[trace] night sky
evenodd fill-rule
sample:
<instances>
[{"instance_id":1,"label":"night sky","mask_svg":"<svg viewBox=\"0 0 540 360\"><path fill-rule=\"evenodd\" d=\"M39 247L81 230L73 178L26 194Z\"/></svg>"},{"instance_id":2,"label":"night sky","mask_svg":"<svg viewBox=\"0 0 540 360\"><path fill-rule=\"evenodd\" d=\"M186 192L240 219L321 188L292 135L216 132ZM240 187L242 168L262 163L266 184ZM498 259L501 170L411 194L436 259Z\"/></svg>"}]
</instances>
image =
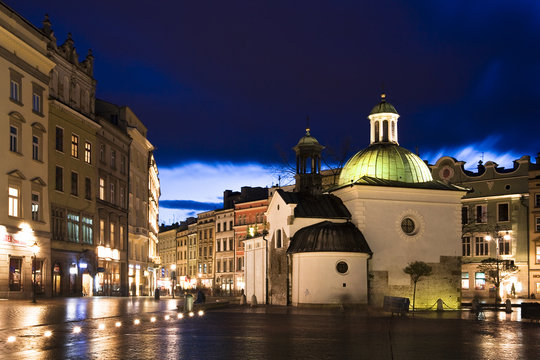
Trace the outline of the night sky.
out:
<instances>
[{"instance_id":1,"label":"night sky","mask_svg":"<svg viewBox=\"0 0 540 360\"><path fill-rule=\"evenodd\" d=\"M94 1L90 2L11 0L6 3L40 28L44 13L49 15L60 45L71 31L81 58L90 47L94 53L98 97L118 104L130 106L149 129L149 139L157 148L156 155L162 183L162 199L216 204L225 188L237 190L240 185L270 185L277 180L274 175L257 176L257 171L246 171L245 167L265 169L281 161L280 153L292 154L291 148L304 133L307 114L312 133L320 142L336 152L349 141L351 155L369 144L369 124L367 116L383 90L400 114L399 143L433 163L441 155L455 156L473 166L479 159L494 160L506 166L522 155L536 156L540 146L540 1L526 1L353 1ZM178 177L190 177L198 184L207 184L205 196L189 182L179 183ZM202 203L187 208L199 211Z\"/></svg>"}]
</instances>

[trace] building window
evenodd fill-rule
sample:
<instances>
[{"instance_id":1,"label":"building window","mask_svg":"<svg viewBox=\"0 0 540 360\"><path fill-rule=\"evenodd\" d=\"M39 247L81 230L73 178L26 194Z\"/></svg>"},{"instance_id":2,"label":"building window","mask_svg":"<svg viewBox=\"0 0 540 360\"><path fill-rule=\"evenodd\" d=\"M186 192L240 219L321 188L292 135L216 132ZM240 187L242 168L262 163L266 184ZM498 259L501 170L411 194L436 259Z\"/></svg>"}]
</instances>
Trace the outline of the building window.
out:
<instances>
[{"instance_id":1,"label":"building window","mask_svg":"<svg viewBox=\"0 0 540 360\"><path fill-rule=\"evenodd\" d=\"M119 205L123 208L125 208L126 207L125 202L125 188L121 186L119 192Z\"/></svg>"},{"instance_id":2,"label":"building window","mask_svg":"<svg viewBox=\"0 0 540 360\"><path fill-rule=\"evenodd\" d=\"M55 173L55 189L59 191L63 191L63 168L58 166L56 166Z\"/></svg>"},{"instance_id":3,"label":"building window","mask_svg":"<svg viewBox=\"0 0 540 360\"><path fill-rule=\"evenodd\" d=\"M233 266L234 268L234 261L233 259L229 259L229 272L233 272L234 271Z\"/></svg>"},{"instance_id":4,"label":"building window","mask_svg":"<svg viewBox=\"0 0 540 360\"><path fill-rule=\"evenodd\" d=\"M119 229L119 249L122 250L124 246L124 226L120 226Z\"/></svg>"},{"instance_id":5,"label":"building window","mask_svg":"<svg viewBox=\"0 0 540 360\"><path fill-rule=\"evenodd\" d=\"M469 223L469 207L467 206L463 206L462 209L461 213L462 219L462 225L465 225Z\"/></svg>"},{"instance_id":6,"label":"building window","mask_svg":"<svg viewBox=\"0 0 540 360\"><path fill-rule=\"evenodd\" d=\"M71 139L71 156L75 158L78 158L79 151L79 139L78 135L72 134Z\"/></svg>"},{"instance_id":7,"label":"building window","mask_svg":"<svg viewBox=\"0 0 540 360\"><path fill-rule=\"evenodd\" d=\"M535 220L535 232L540 232L540 217L536 217Z\"/></svg>"},{"instance_id":8,"label":"building window","mask_svg":"<svg viewBox=\"0 0 540 360\"><path fill-rule=\"evenodd\" d=\"M10 126L10 143L9 141L10 147L10 151L15 152L20 152L18 151L19 139L19 128L15 126L11 125Z\"/></svg>"},{"instance_id":9,"label":"building window","mask_svg":"<svg viewBox=\"0 0 540 360\"><path fill-rule=\"evenodd\" d=\"M540 245L538 242L536 245L536 264L540 264Z\"/></svg>"},{"instance_id":10,"label":"building window","mask_svg":"<svg viewBox=\"0 0 540 360\"><path fill-rule=\"evenodd\" d=\"M19 210L20 202L20 192L19 188L13 186L9 186L8 189L8 214L9 216L18 217L20 216L20 208Z\"/></svg>"},{"instance_id":11,"label":"building window","mask_svg":"<svg viewBox=\"0 0 540 360\"><path fill-rule=\"evenodd\" d=\"M100 160L101 162L105 162L105 146L106 145L102 144L100 146Z\"/></svg>"},{"instance_id":12,"label":"building window","mask_svg":"<svg viewBox=\"0 0 540 360\"><path fill-rule=\"evenodd\" d=\"M346 274L348 271L348 264L344 261L339 261L336 265L336 271L341 274Z\"/></svg>"},{"instance_id":13,"label":"building window","mask_svg":"<svg viewBox=\"0 0 540 360\"><path fill-rule=\"evenodd\" d=\"M126 172L126 157L122 155L121 158L121 167L120 169L121 173L125 174Z\"/></svg>"},{"instance_id":14,"label":"building window","mask_svg":"<svg viewBox=\"0 0 540 360\"><path fill-rule=\"evenodd\" d=\"M503 237L499 239L499 255L510 255L511 251L511 239L512 238L506 239Z\"/></svg>"},{"instance_id":15,"label":"building window","mask_svg":"<svg viewBox=\"0 0 540 360\"><path fill-rule=\"evenodd\" d=\"M35 160L40 160L39 157L39 139L37 136L33 135L32 138L32 159Z\"/></svg>"},{"instance_id":16,"label":"building window","mask_svg":"<svg viewBox=\"0 0 540 360\"><path fill-rule=\"evenodd\" d=\"M497 206L497 218L498 222L505 222L509 221L509 204L507 203L498 203Z\"/></svg>"},{"instance_id":17,"label":"building window","mask_svg":"<svg viewBox=\"0 0 540 360\"><path fill-rule=\"evenodd\" d=\"M68 240L74 242L79 242L79 214L69 213L67 215L67 230Z\"/></svg>"},{"instance_id":18,"label":"building window","mask_svg":"<svg viewBox=\"0 0 540 360\"><path fill-rule=\"evenodd\" d=\"M99 181L99 197L101 200L105 200L105 180L104 178L100 178Z\"/></svg>"},{"instance_id":19,"label":"building window","mask_svg":"<svg viewBox=\"0 0 540 360\"><path fill-rule=\"evenodd\" d=\"M82 219L82 242L88 244L92 244L93 242L93 220L92 218L83 216Z\"/></svg>"},{"instance_id":20,"label":"building window","mask_svg":"<svg viewBox=\"0 0 540 360\"><path fill-rule=\"evenodd\" d=\"M243 270L242 261L242 257L238 257L237 260L237 271L239 271Z\"/></svg>"},{"instance_id":21,"label":"building window","mask_svg":"<svg viewBox=\"0 0 540 360\"><path fill-rule=\"evenodd\" d=\"M111 150L111 161L110 165L112 169L116 169L116 152L117 151Z\"/></svg>"},{"instance_id":22,"label":"building window","mask_svg":"<svg viewBox=\"0 0 540 360\"><path fill-rule=\"evenodd\" d=\"M114 204L116 203L115 198L115 185L114 183L110 183L110 201L113 205Z\"/></svg>"},{"instance_id":23,"label":"building window","mask_svg":"<svg viewBox=\"0 0 540 360\"><path fill-rule=\"evenodd\" d=\"M475 272L475 289L478 290L484 290L486 281L485 278L485 273L481 272L477 272L476 274Z\"/></svg>"},{"instance_id":24,"label":"building window","mask_svg":"<svg viewBox=\"0 0 540 360\"><path fill-rule=\"evenodd\" d=\"M234 250L233 247L233 240L234 242L233 238L229 238L229 251Z\"/></svg>"},{"instance_id":25,"label":"building window","mask_svg":"<svg viewBox=\"0 0 540 360\"><path fill-rule=\"evenodd\" d=\"M276 232L276 246L277 248L281 248L282 246L282 238L281 229L278 229Z\"/></svg>"},{"instance_id":26,"label":"building window","mask_svg":"<svg viewBox=\"0 0 540 360\"><path fill-rule=\"evenodd\" d=\"M476 208L475 221L477 223L487 223L487 205L485 204L481 205L476 205L475 210Z\"/></svg>"},{"instance_id":27,"label":"building window","mask_svg":"<svg viewBox=\"0 0 540 360\"><path fill-rule=\"evenodd\" d=\"M462 240L462 256L471 256L471 238L469 237L463 237Z\"/></svg>"},{"instance_id":28,"label":"building window","mask_svg":"<svg viewBox=\"0 0 540 360\"><path fill-rule=\"evenodd\" d=\"M86 163L91 164L91 143L89 142L85 142L85 155L84 159Z\"/></svg>"},{"instance_id":29,"label":"building window","mask_svg":"<svg viewBox=\"0 0 540 360\"><path fill-rule=\"evenodd\" d=\"M102 219L100 219L100 230L99 245L104 245L105 241L105 221Z\"/></svg>"},{"instance_id":30,"label":"building window","mask_svg":"<svg viewBox=\"0 0 540 360\"><path fill-rule=\"evenodd\" d=\"M90 200L91 200L91 179L87 177L86 179L85 177L85 199Z\"/></svg>"},{"instance_id":31,"label":"building window","mask_svg":"<svg viewBox=\"0 0 540 360\"><path fill-rule=\"evenodd\" d=\"M414 221L410 218L406 217L408 218L404 218L401 223L401 227L403 232L408 235L414 235L415 233L416 227Z\"/></svg>"},{"instance_id":32,"label":"building window","mask_svg":"<svg viewBox=\"0 0 540 360\"><path fill-rule=\"evenodd\" d=\"M221 232L221 223L218 223L217 226L217 228L216 232Z\"/></svg>"},{"instance_id":33,"label":"building window","mask_svg":"<svg viewBox=\"0 0 540 360\"><path fill-rule=\"evenodd\" d=\"M468 290L470 285L469 282L469 273L467 272L462 272L461 281L461 283L462 289L467 290Z\"/></svg>"},{"instance_id":34,"label":"building window","mask_svg":"<svg viewBox=\"0 0 540 360\"><path fill-rule=\"evenodd\" d=\"M535 194L535 207L540 207L540 193L536 193L538 194Z\"/></svg>"},{"instance_id":35,"label":"building window","mask_svg":"<svg viewBox=\"0 0 540 360\"><path fill-rule=\"evenodd\" d=\"M218 260L217 263L216 270L218 273L221 272L221 260Z\"/></svg>"},{"instance_id":36,"label":"building window","mask_svg":"<svg viewBox=\"0 0 540 360\"><path fill-rule=\"evenodd\" d=\"M115 224L111 222L110 225L110 239L109 237L110 246L111 248L115 248Z\"/></svg>"},{"instance_id":37,"label":"building window","mask_svg":"<svg viewBox=\"0 0 540 360\"><path fill-rule=\"evenodd\" d=\"M58 127L56 127L55 142L55 146L56 150L62 152L64 151L63 144L63 129Z\"/></svg>"},{"instance_id":38,"label":"building window","mask_svg":"<svg viewBox=\"0 0 540 360\"><path fill-rule=\"evenodd\" d=\"M489 255L489 251L488 244L487 240L483 237L475 237L475 248L476 252L475 255L478 256L485 256Z\"/></svg>"},{"instance_id":39,"label":"building window","mask_svg":"<svg viewBox=\"0 0 540 360\"><path fill-rule=\"evenodd\" d=\"M221 240L218 240L216 246L216 252L220 252L221 250Z\"/></svg>"},{"instance_id":40,"label":"building window","mask_svg":"<svg viewBox=\"0 0 540 360\"><path fill-rule=\"evenodd\" d=\"M35 193L32 193L31 197L32 197L31 211L32 215L32 220L37 221L41 220L40 219L40 198L39 194Z\"/></svg>"},{"instance_id":41,"label":"building window","mask_svg":"<svg viewBox=\"0 0 540 360\"><path fill-rule=\"evenodd\" d=\"M10 68L10 99L20 104L21 103L22 83L22 75L19 73L15 71Z\"/></svg>"},{"instance_id":42,"label":"building window","mask_svg":"<svg viewBox=\"0 0 540 360\"><path fill-rule=\"evenodd\" d=\"M21 291L21 281L22 279L21 274L22 260L23 259L19 258L10 257L9 270L9 290L12 291Z\"/></svg>"},{"instance_id":43,"label":"building window","mask_svg":"<svg viewBox=\"0 0 540 360\"><path fill-rule=\"evenodd\" d=\"M75 172L71 172L71 195L78 196L78 174Z\"/></svg>"}]
</instances>

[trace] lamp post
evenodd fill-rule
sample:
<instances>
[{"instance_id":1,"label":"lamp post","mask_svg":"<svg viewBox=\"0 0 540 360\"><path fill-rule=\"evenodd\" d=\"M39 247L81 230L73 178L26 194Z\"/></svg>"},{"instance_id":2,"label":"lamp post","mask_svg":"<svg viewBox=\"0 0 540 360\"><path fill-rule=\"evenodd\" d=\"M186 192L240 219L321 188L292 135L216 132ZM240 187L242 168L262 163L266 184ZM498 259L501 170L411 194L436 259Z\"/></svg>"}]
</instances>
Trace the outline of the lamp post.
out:
<instances>
[{"instance_id":1,"label":"lamp post","mask_svg":"<svg viewBox=\"0 0 540 360\"><path fill-rule=\"evenodd\" d=\"M262 233L263 234L262 238L265 243L265 304L268 305L268 301L269 297L268 292L268 241L269 240L264 237L268 234L268 232L265 228Z\"/></svg>"},{"instance_id":2,"label":"lamp post","mask_svg":"<svg viewBox=\"0 0 540 360\"><path fill-rule=\"evenodd\" d=\"M39 247L36 241L31 247L33 255L32 261L33 265L32 264L33 273L33 277L32 296L32 303L36 303L36 256L39 250Z\"/></svg>"}]
</instances>

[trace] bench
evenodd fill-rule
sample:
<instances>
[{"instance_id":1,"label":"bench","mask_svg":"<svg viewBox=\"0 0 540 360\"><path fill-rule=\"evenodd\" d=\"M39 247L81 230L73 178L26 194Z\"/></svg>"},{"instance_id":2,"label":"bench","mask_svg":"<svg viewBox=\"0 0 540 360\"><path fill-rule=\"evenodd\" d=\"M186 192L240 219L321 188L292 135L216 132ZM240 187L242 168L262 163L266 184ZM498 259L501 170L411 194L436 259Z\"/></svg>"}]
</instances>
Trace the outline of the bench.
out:
<instances>
[{"instance_id":1,"label":"bench","mask_svg":"<svg viewBox=\"0 0 540 360\"><path fill-rule=\"evenodd\" d=\"M522 303L521 306L521 318L524 319L536 320L536 321L540 320L540 303Z\"/></svg>"},{"instance_id":2,"label":"bench","mask_svg":"<svg viewBox=\"0 0 540 360\"><path fill-rule=\"evenodd\" d=\"M397 314L401 316L404 314L409 312L410 301L409 298L386 296L385 295L383 303L383 310L392 314Z\"/></svg>"}]
</instances>

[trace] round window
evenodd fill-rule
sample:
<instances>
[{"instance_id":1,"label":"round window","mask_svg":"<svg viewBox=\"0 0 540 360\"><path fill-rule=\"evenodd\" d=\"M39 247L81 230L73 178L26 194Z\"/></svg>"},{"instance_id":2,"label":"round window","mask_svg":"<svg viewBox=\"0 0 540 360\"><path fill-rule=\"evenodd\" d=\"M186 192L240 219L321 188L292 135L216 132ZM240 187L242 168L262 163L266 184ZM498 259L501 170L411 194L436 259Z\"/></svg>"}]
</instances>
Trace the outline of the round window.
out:
<instances>
[{"instance_id":1,"label":"round window","mask_svg":"<svg viewBox=\"0 0 540 360\"><path fill-rule=\"evenodd\" d=\"M337 272L341 274L345 274L348 270L348 264L346 262L342 261L341 261L337 263L336 268Z\"/></svg>"},{"instance_id":2,"label":"round window","mask_svg":"<svg viewBox=\"0 0 540 360\"><path fill-rule=\"evenodd\" d=\"M401 223L401 227L404 233L408 235L412 235L415 233L416 227L414 221L410 218L404 218Z\"/></svg>"}]
</instances>

